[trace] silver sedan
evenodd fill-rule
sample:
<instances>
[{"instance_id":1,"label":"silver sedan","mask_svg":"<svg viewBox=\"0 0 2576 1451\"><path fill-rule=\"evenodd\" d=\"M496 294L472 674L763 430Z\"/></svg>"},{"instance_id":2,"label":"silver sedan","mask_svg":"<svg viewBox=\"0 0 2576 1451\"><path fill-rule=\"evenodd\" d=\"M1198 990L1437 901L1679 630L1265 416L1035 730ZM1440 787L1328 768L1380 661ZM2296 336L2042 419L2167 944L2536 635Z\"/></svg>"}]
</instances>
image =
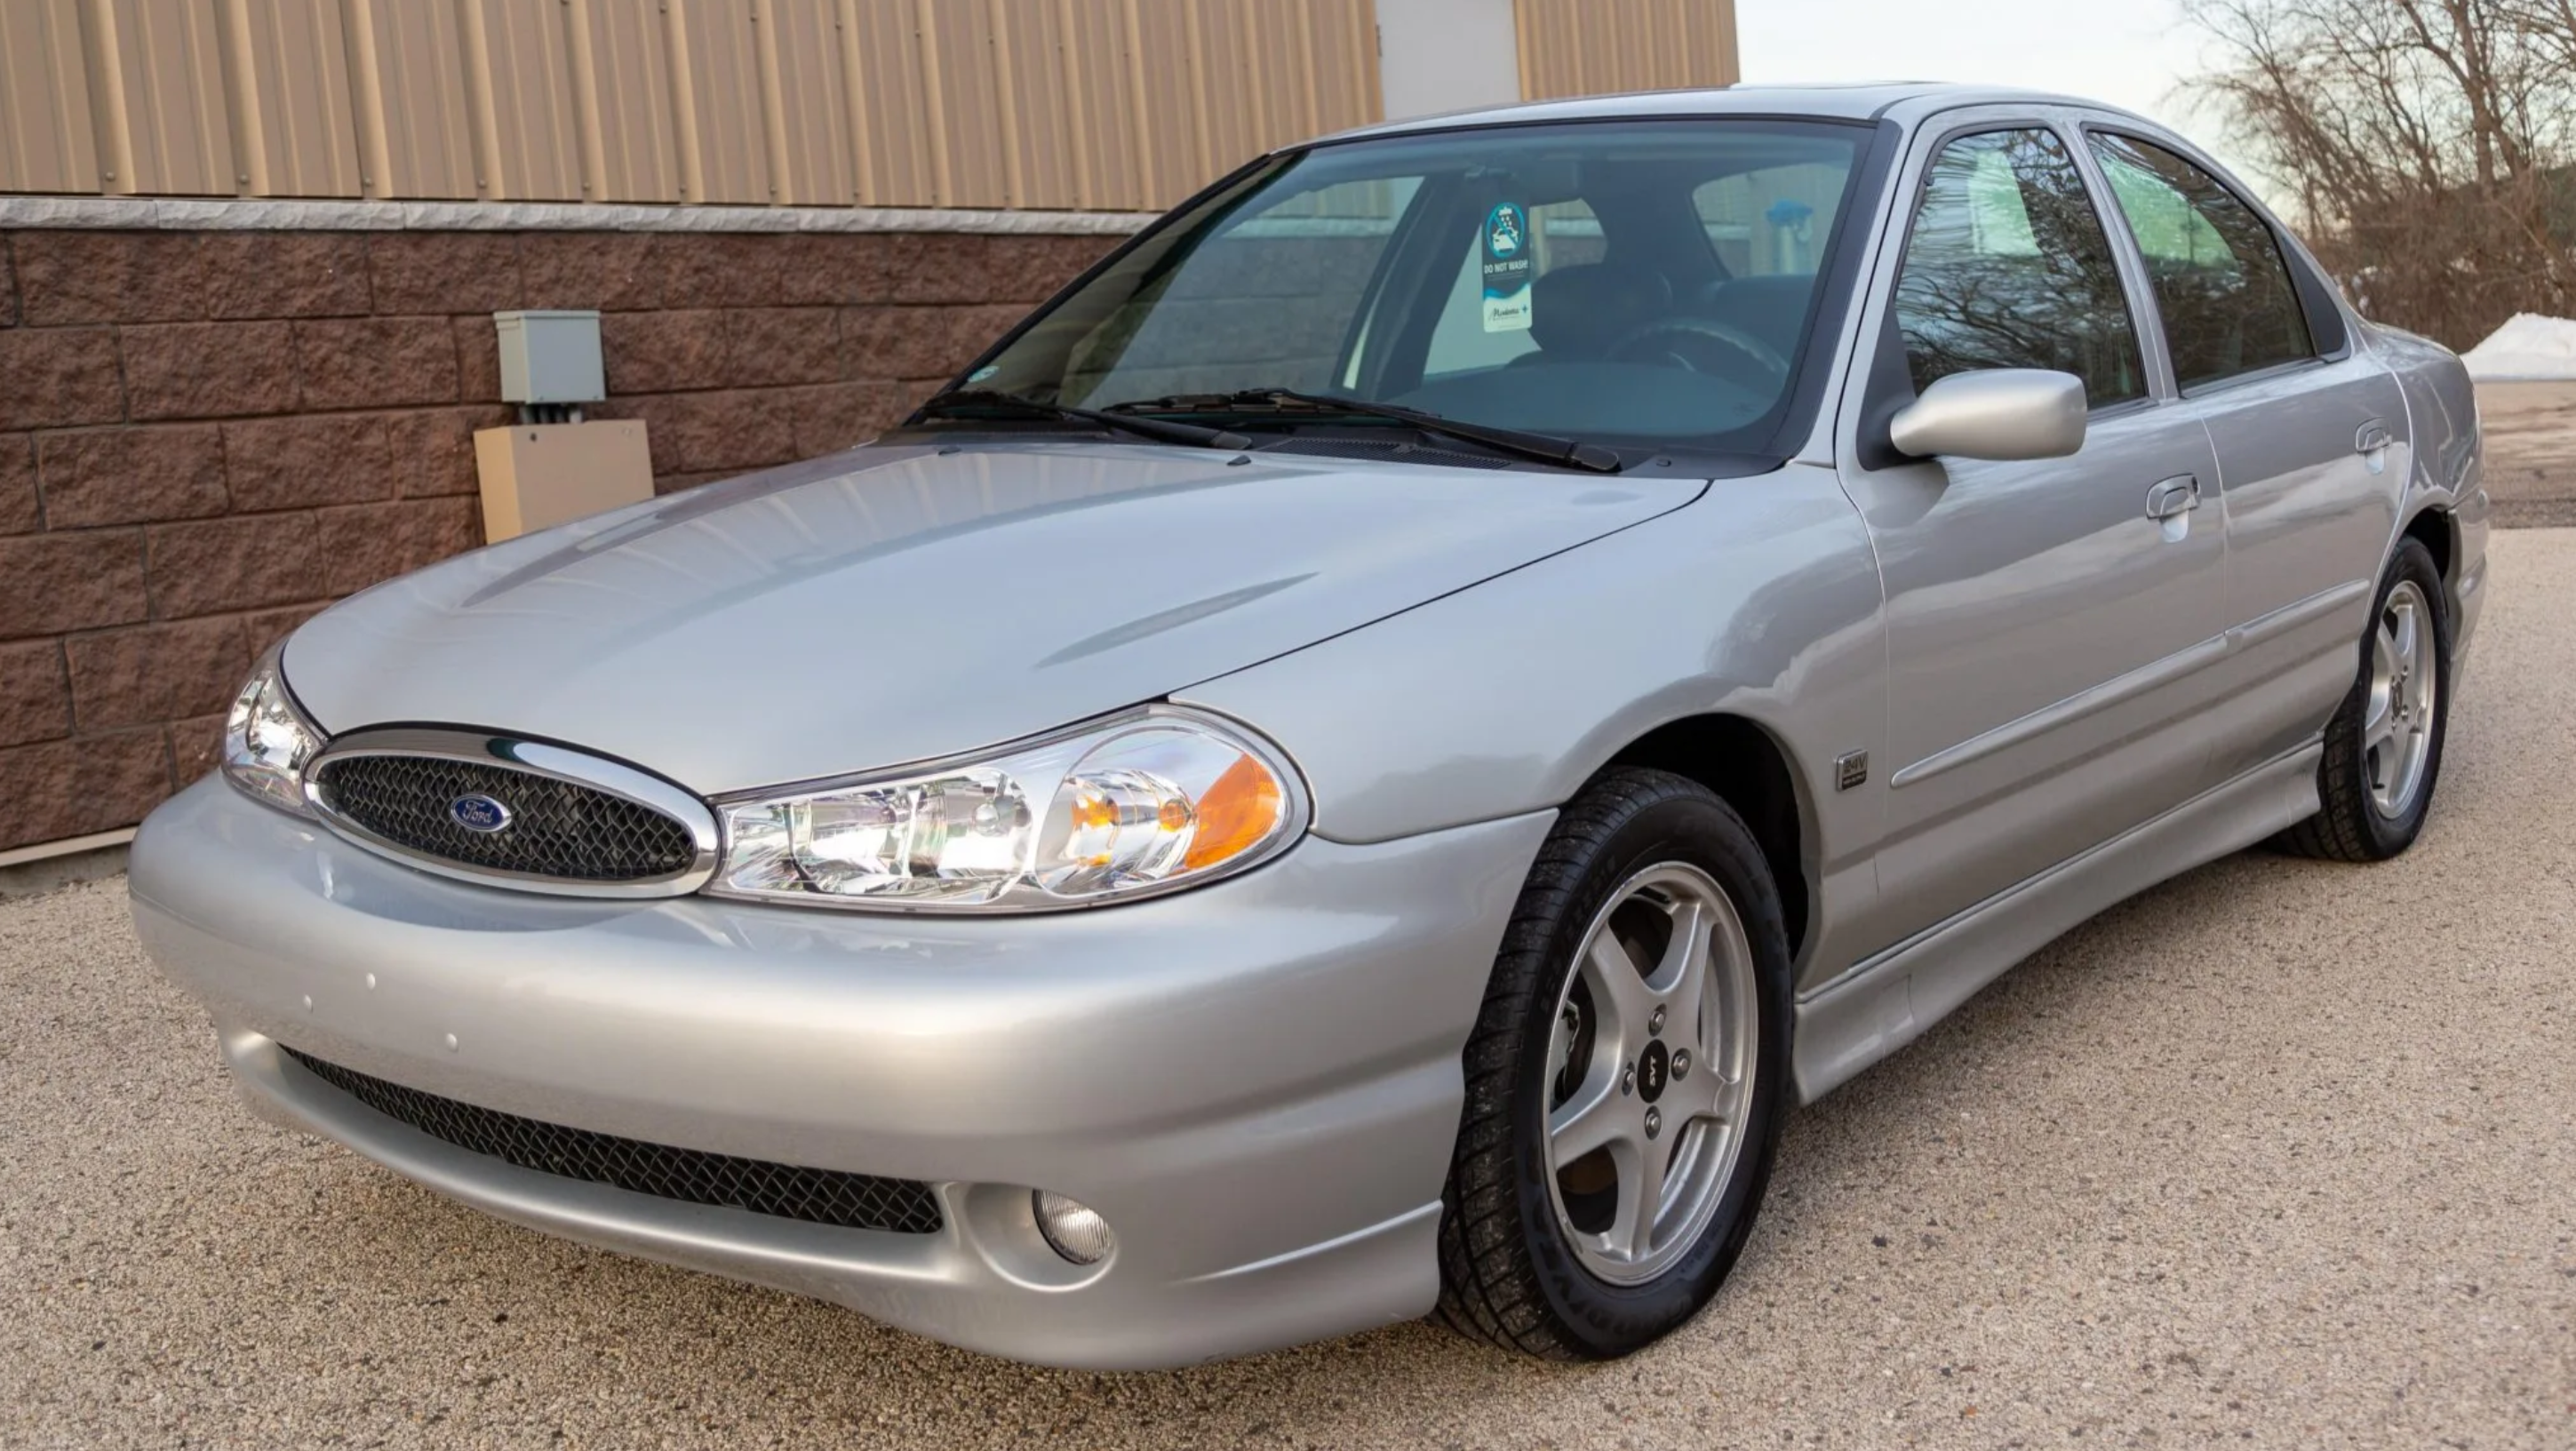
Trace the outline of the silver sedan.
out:
<instances>
[{"instance_id":1,"label":"silver sedan","mask_svg":"<svg viewBox=\"0 0 2576 1451\"><path fill-rule=\"evenodd\" d=\"M304 625L241 691L221 773L155 812L133 849L133 908L155 960L203 1000L252 1102L470 1204L542 1230L834 1300L942 1340L1041 1362L1135 1368L1241 1354L1421 1315L1541 1357L1609 1358L1651 1343L1706 1305L1746 1244L1787 1115L1902 1045L2057 932L2183 869L2255 843L2350 862L2404 852L2426 819L2485 575L2486 503L2471 388L2440 347L2366 323L2247 189L2180 138L2135 117L2064 98L1913 86L1691 93L1568 102L1382 127L1265 155L1150 227L1022 324L901 427L871 445L518 538L368 591Z\"/></svg>"}]
</instances>

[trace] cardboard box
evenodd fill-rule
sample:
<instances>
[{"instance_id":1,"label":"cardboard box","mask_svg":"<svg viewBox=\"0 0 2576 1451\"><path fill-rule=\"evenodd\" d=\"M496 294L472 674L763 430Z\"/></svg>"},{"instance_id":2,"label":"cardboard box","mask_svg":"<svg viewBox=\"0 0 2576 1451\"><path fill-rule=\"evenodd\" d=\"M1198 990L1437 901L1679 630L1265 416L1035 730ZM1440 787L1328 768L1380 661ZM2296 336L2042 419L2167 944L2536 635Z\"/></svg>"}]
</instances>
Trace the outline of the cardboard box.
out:
<instances>
[{"instance_id":1,"label":"cardboard box","mask_svg":"<svg viewBox=\"0 0 2576 1451\"><path fill-rule=\"evenodd\" d=\"M653 497L654 491L646 428L642 420L607 420L567 424L523 425L477 431L475 445L487 543L498 541Z\"/></svg>"}]
</instances>

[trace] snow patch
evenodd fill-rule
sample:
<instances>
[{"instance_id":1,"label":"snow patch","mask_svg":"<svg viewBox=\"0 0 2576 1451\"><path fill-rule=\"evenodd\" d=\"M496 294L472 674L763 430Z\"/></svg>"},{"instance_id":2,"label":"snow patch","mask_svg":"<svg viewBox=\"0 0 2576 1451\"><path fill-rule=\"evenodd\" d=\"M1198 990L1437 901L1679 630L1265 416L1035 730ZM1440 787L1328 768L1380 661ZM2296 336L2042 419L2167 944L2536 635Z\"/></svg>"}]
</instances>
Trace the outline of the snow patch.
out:
<instances>
[{"instance_id":1,"label":"snow patch","mask_svg":"<svg viewBox=\"0 0 2576 1451\"><path fill-rule=\"evenodd\" d=\"M2576 320L2518 313L2463 357L2473 379L2484 381L2576 380Z\"/></svg>"}]
</instances>

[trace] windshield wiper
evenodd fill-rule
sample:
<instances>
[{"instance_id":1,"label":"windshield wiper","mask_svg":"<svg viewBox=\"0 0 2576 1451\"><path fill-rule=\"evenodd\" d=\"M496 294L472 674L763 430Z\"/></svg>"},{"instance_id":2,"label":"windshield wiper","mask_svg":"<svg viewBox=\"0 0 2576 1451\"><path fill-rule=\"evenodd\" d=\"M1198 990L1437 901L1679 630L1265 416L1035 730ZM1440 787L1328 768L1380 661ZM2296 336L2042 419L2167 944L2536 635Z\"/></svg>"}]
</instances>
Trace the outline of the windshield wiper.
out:
<instances>
[{"instance_id":1,"label":"windshield wiper","mask_svg":"<svg viewBox=\"0 0 2576 1451\"><path fill-rule=\"evenodd\" d=\"M1624 467L1615 451L1599 444L1473 423L1406 406L1279 388L1256 388L1225 394L1184 395L1114 404L1108 412L1124 416L1156 411L1207 410L1243 411L1261 408L1312 415L1380 418L1469 441L1516 456L1604 473L1617 473Z\"/></svg>"},{"instance_id":2,"label":"windshield wiper","mask_svg":"<svg viewBox=\"0 0 2576 1451\"><path fill-rule=\"evenodd\" d=\"M979 411L996 411L1024 418L1077 422L1162 442L1221 449L1249 448L1254 440L1238 433L1179 422L1103 412L1040 401L1006 393L980 389L956 389L938 393L917 407L916 418L968 417Z\"/></svg>"}]
</instances>

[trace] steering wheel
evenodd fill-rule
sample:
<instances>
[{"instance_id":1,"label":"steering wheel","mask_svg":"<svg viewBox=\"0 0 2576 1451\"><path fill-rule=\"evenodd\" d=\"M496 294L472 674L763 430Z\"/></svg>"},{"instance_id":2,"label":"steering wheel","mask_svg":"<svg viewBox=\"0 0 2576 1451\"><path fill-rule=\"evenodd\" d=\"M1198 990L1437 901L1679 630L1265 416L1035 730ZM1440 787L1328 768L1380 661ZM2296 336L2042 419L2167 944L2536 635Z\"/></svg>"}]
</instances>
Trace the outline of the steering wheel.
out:
<instances>
[{"instance_id":1,"label":"steering wheel","mask_svg":"<svg viewBox=\"0 0 2576 1451\"><path fill-rule=\"evenodd\" d=\"M1723 378L1762 393L1777 393L1786 383L1790 370L1789 362L1767 344L1745 330L1717 320L1688 316L1655 319L1628 332L1613 344L1606 355L1612 360L1673 366L1704 375Z\"/></svg>"}]
</instances>

